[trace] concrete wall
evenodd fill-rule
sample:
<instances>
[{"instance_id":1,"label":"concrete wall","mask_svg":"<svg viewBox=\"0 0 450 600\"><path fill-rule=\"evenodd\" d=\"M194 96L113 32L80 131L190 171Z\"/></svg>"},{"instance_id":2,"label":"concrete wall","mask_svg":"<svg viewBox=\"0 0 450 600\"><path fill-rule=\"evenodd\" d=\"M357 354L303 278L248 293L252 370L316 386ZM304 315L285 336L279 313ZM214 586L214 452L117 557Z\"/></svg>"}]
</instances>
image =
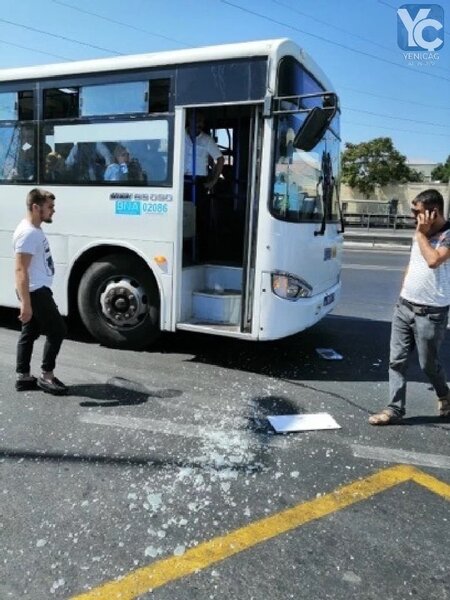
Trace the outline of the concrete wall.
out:
<instances>
[{"instance_id":1,"label":"concrete wall","mask_svg":"<svg viewBox=\"0 0 450 600\"><path fill-rule=\"evenodd\" d=\"M398 210L398 214L409 214L411 202L421 191L432 188L437 189L443 195L445 204L445 214L449 216L450 196L450 184L425 182L423 183L416 183L396 184L380 187L376 187L374 191L367 200L357 188L353 189L345 184L341 184L340 193L341 202L347 202L348 212L358 212L358 201L364 201L387 202L394 198L399 199Z\"/></svg>"}]
</instances>

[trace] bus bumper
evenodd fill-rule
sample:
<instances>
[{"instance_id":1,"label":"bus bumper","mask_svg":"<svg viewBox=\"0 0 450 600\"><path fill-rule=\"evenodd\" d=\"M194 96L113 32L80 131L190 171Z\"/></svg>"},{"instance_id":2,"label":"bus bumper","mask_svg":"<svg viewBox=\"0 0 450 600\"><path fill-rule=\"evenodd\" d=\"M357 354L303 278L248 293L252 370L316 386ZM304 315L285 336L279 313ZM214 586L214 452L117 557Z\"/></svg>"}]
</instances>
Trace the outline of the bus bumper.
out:
<instances>
[{"instance_id":1,"label":"bus bumper","mask_svg":"<svg viewBox=\"0 0 450 600\"><path fill-rule=\"evenodd\" d=\"M321 293L307 298L301 298L295 301L283 299L275 295L267 285L262 287L259 316L259 330L257 338L261 340L278 339L292 335L310 327L318 322L336 307L340 297L341 285L340 282Z\"/></svg>"}]
</instances>

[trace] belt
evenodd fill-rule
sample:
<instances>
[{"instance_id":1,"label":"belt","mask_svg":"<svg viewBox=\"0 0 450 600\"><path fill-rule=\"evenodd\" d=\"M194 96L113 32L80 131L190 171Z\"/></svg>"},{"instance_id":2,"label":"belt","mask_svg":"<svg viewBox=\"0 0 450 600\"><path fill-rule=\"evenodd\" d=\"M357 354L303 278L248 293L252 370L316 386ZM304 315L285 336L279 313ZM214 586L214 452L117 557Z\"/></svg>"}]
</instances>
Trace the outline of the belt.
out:
<instances>
[{"instance_id":1,"label":"belt","mask_svg":"<svg viewBox=\"0 0 450 600\"><path fill-rule=\"evenodd\" d=\"M411 310L414 314L423 316L424 315L432 314L436 314L448 312L450 306L442 306L444 307L418 304L410 302L405 299L401 297L399 299L399 303L405 306Z\"/></svg>"}]
</instances>

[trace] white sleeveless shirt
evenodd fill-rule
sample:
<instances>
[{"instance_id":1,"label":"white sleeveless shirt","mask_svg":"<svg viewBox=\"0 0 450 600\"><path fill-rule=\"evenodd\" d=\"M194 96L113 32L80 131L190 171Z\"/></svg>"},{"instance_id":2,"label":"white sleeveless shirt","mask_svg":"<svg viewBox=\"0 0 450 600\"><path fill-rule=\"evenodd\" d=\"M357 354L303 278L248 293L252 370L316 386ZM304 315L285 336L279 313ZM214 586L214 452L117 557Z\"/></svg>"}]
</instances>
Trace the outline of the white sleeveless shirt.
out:
<instances>
[{"instance_id":1,"label":"white sleeveless shirt","mask_svg":"<svg viewBox=\"0 0 450 600\"><path fill-rule=\"evenodd\" d=\"M441 307L450 305L450 261L449 259L433 270L429 267L422 254L418 243L414 237L407 274L404 281L400 296L413 303ZM448 222L443 230L437 233L429 241L433 248L445 247L450 248L450 222Z\"/></svg>"}]
</instances>

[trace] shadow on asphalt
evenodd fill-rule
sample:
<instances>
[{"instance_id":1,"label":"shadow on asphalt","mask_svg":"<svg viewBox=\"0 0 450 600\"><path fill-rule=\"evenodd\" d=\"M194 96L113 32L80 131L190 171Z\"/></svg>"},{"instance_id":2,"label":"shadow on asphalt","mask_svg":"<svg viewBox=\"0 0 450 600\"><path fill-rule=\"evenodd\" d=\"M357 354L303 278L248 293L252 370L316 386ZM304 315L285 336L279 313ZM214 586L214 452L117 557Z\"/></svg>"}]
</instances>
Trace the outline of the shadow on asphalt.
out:
<instances>
[{"instance_id":1,"label":"shadow on asphalt","mask_svg":"<svg viewBox=\"0 0 450 600\"><path fill-rule=\"evenodd\" d=\"M172 457L168 458L150 454L138 455L128 456L130 455L116 456L86 453L75 453L57 452L46 450L18 450L14 448L8 448L2 447L0 450L0 459L5 459L13 461L32 461L36 463L43 462L78 464L91 463L98 465L119 466L137 466L142 467L146 466L152 469L158 468L163 469L169 466L173 466L183 468L195 468L200 469L211 468L211 464L207 464L203 461L190 460L183 458L177 459ZM260 463L256 464L234 464L231 466L227 461L222 464L214 464L214 470L218 472L224 471L228 472L231 470L238 472L242 471L247 474L250 472L256 473L262 471L265 467Z\"/></svg>"},{"instance_id":2,"label":"shadow on asphalt","mask_svg":"<svg viewBox=\"0 0 450 600\"><path fill-rule=\"evenodd\" d=\"M193 355L192 362L208 364L239 371L265 375L296 382L300 385L307 385L307 381L321 381L386 382L388 377L388 363L390 322L330 315L312 328L285 339L267 342L258 342L186 332L164 333L151 348L145 351L151 360L152 353ZM18 331L17 310L0 308L0 327ZM95 343L79 322L69 322L69 339L84 343ZM427 382L417 363L417 357L412 356L408 377L409 381ZM343 356L343 360L333 361L323 359L316 353L316 348L332 348ZM450 363L450 339L443 343L442 354L444 364ZM92 390L93 398L102 401L112 399L107 394L108 390Z\"/></svg>"},{"instance_id":3,"label":"shadow on asphalt","mask_svg":"<svg viewBox=\"0 0 450 600\"><path fill-rule=\"evenodd\" d=\"M450 418L448 417L443 418L436 416L419 416L415 417L407 417L403 418L399 425L402 426L427 426L436 429L440 429L445 431L449 431Z\"/></svg>"},{"instance_id":4,"label":"shadow on asphalt","mask_svg":"<svg viewBox=\"0 0 450 600\"><path fill-rule=\"evenodd\" d=\"M78 396L92 399L86 401L80 402L80 406L85 407L111 407L127 405L139 405L147 402L150 397L154 398L167 399L178 397L182 395L182 391L173 389L150 390L144 385L122 378L115 377L102 384L96 384L74 385L69 387L68 396Z\"/></svg>"},{"instance_id":5,"label":"shadow on asphalt","mask_svg":"<svg viewBox=\"0 0 450 600\"><path fill-rule=\"evenodd\" d=\"M248 430L255 434L270 434L274 431L267 418L269 415L283 415L300 414L305 412L299 404L284 397L271 396L259 396L251 399L250 405L257 416L249 418L248 425Z\"/></svg>"}]
</instances>

